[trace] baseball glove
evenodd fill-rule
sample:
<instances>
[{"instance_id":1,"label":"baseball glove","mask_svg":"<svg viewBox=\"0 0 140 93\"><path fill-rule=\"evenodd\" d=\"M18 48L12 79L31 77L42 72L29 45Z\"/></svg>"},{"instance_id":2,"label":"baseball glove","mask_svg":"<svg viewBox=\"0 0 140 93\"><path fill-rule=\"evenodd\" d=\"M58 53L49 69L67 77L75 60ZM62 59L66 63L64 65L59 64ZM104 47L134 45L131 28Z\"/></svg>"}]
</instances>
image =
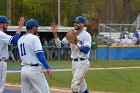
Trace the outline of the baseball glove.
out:
<instances>
[{"instance_id":1,"label":"baseball glove","mask_svg":"<svg viewBox=\"0 0 140 93\"><path fill-rule=\"evenodd\" d=\"M66 39L71 43L73 44L77 44L77 35L75 31L73 30L69 30L66 35Z\"/></svg>"}]
</instances>

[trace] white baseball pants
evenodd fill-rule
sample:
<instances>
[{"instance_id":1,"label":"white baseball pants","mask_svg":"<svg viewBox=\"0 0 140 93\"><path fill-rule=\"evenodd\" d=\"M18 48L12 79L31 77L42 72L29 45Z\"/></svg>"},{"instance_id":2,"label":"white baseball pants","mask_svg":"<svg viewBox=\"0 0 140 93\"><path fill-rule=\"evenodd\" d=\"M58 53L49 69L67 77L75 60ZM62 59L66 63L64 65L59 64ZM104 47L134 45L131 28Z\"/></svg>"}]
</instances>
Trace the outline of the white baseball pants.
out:
<instances>
[{"instance_id":1,"label":"white baseball pants","mask_svg":"<svg viewBox=\"0 0 140 93\"><path fill-rule=\"evenodd\" d=\"M4 87L6 79L6 75L7 67L7 63L3 61L0 61L0 93L3 93L4 89Z\"/></svg>"},{"instance_id":2,"label":"white baseball pants","mask_svg":"<svg viewBox=\"0 0 140 93\"><path fill-rule=\"evenodd\" d=\"M21 72L21 93L50 93L50 90L46 79L45 78L44 74L43 73L42 67L40 66L34 66L26 65L28 66L23 66Z\"/></svg>"},{"instance_id":3,"label":"white baseball pants","mask_svg":"<svg viewBox=\"0 0 140 93\"><path fill-rule=\"evenodd\" d=\"M78 92L82 93L83 92L87 89L87 85L85 81L85 75L89 67L90 63L88 60L89 59L87 59L80 61L81 60L76 61L72 61L72 71L73 77L71 86L72 90L72 92Z\"/></svg>"}]
</instances>

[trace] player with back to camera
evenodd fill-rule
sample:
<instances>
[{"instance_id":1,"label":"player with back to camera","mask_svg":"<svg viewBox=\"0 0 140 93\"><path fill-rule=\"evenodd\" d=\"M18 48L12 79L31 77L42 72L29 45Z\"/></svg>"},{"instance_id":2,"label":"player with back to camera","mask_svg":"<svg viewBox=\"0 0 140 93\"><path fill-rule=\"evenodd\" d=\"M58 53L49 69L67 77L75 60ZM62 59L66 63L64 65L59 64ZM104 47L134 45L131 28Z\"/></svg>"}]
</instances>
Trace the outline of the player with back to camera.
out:
<instances>
[{"instance_id":1,"label":"player with back to camera","mask_svg":"<svg viewBox=\"0 0 140 93\"><path fill-rule=\"evenodd\" d=\"M51 24L51 28L54 35L55 42L58 48L64 47L65 46L70 43L71 52L72 64L72 73L73 77L71 85L72 93L89 93L87 89L87 85L85 81L85 77L84 79L86 73L88 69L90 64L89 59L88 61L91 45L91 36L85 29L84 31L84 26L86 22L86 19L84 17L80 16L79 16L75 18L74 23L74 29L76 30L76 34L77 40L68 40L67 36L68 37L71 38L71 36L69 36L69 33L73 33L75 32L71 32L74 30L69 30L66 35L66 38L65 36L61 42L59 38L58 37L57 33L58 27L53 23ZM73 42L70 41L75 41Z\"/></svg>"},{"instance_id":2,"label":"player with back to camera","mask_svg":"<svg viewBox=\"0 0 140 93\"><path fill-rule=\"evenodd\" d=\"M26 22L26 30L27 28L26 34L22 35L18 42L18 47L20 55L22 61L21 66L22 64L21 75L21 93L50 93L50 90L47 81L44 76L43 71L42 64L47 70L48 76L51 77L51 71L47 61L44 55L44 53L42 49L42 46L40 40L37 35L38 29L38 23L35 19L31 19Z\"/></svg>"},{"instance_id":3,"label":"player with back to camera","mask_svg":"<svg viewBox=\"0 0 140 93\"><path fill-rule=\"evenodd\" d=\"M16 34L13 36L8 35L5 33L3 32L7 31L8 23L9 22L7 17L5 16L0 16L0 93L3 93L4 89L4 86L6 78L7 65L6 61L9 57L8 50L8 45L12 44L16 44L20 36L22 27L23 27L24 23L25 19L24 21L24 17L21 17L20 19L18 28Z\"/></svg>"}]
</instances>

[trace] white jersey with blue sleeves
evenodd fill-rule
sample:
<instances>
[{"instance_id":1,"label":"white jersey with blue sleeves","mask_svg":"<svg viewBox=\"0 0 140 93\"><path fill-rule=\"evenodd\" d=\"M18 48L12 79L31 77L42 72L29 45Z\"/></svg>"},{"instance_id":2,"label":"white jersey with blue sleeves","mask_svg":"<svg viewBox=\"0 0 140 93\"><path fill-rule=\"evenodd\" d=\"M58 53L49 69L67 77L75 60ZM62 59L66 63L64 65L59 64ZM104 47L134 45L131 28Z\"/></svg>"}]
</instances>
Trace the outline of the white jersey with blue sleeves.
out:
<instances>
[{"instance_id":1,"label":"white jersey with blue sleeves","mask_svg":"<svg viewBox=\"0 0 140 93\"><path fill-rule=\"evenodd\" d=\"M12 36L8 35L2 31L0 29L0 59L4 58L7 59L9 58L8 49L8 44L11 42Z\"/></svg>"},{"instance_id":2,"label":"white jersey with blue sleeves","mask_svg":"<svg viewBox=\"0 0 140 93\"><path fill-rule=\"evenodd\" d=\"M91 48L91 41L92 43L91 35L85 30L84 30L80 32L77 37L78 41L78 43L82 45L83 46L85 46ZM78 49L77 46L75 44L71 44L70 42L71 52L71 58L83 58L88 59L89 57L90 50L87 54L86 54L80 51L79 47ZM65 45L69 44L69 42L65 37L62 41L63 44Z\"/></svg>"},{"instance_id":3,"label":"white jersey with blue sleeves","mask_svg":"<svg viewBox=\"0 0 140 93\"><path fill-rule=\"evenodd\" d=\"M30 34L26 34L21 37L18 42L18 47L20 55L22 61L22 65L26 65L37 64L41 64L38 59L36 55L37 52L44 52L42 50L42 46L39 38L37 38L39 37L35 35L28 33Z\"/></svg>"}]
</instances>

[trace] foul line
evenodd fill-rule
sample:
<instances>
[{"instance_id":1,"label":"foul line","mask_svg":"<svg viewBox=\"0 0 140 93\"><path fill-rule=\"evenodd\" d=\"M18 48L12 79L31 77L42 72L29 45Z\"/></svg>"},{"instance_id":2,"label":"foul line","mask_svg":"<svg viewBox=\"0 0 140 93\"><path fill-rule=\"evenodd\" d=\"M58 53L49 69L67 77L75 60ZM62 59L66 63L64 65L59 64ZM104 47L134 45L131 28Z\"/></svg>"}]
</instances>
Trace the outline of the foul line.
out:
<instances>
[{"instance_id":1,"label":"foul line","mask_svg":"<svg viewBox=\"0 0 140 93\"><path fill-rule=\"evenodd\" d=\"M140 66L136 66L138 67L111 67L97 68L89 68L89 70L109 70L122 69L139 69L140 67ZM71 71L73 69L52 69L52 71ZM7 73L20 73L22 71L18 71L12 70L11 71L7 71ZM44 71L46 71L45 69Z\"/></svg>"}]
</instances>

